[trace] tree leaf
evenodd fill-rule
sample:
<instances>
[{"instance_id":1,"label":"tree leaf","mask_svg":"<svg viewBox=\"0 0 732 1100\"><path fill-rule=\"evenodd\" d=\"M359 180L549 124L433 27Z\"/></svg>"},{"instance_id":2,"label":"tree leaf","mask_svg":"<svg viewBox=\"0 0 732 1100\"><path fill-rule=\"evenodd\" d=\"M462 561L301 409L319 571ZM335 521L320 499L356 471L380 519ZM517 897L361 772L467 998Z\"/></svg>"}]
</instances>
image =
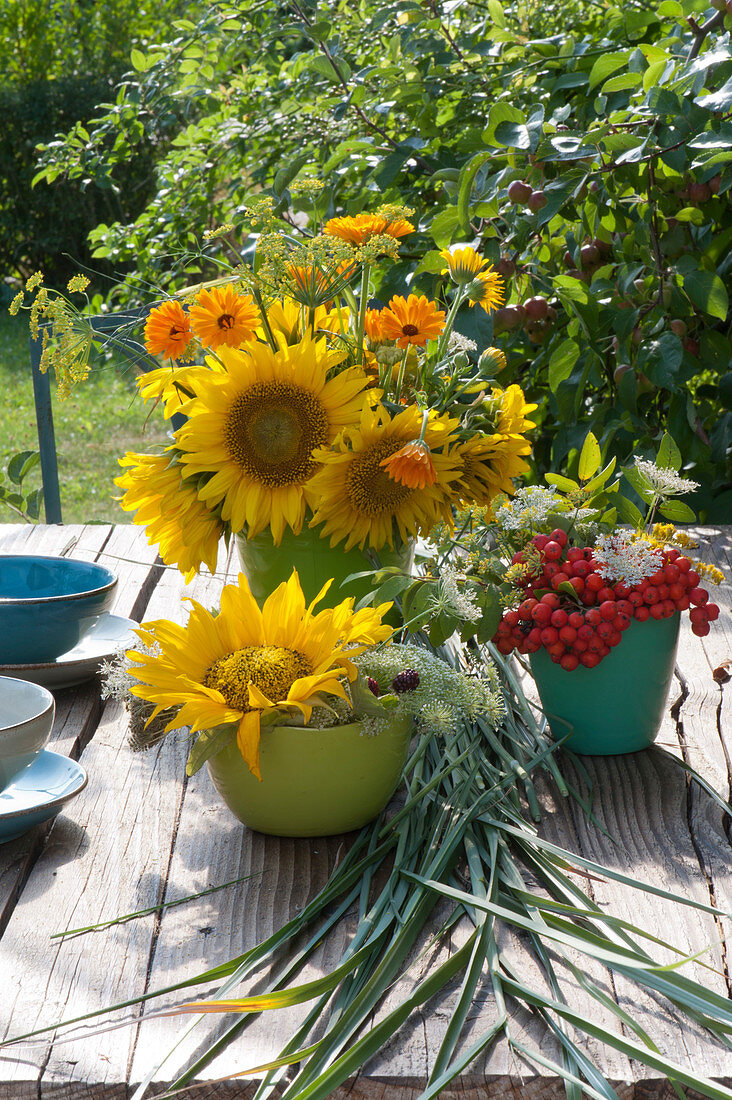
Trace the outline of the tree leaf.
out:
<instances>
[{"instance_id":1,"label":"tree leaf","mask_svg":"<svg viewBox=\"0 0 732 1100\"><path fill-rule=\"evenodd\" d=\"M597 439L591 431L588 433L581 451L579 460L578 475L581 481L588 481L599 470L602 460L601 451Z\"/></svg>"},{"instance_id":2,"label":"tree leaf","mask_svg":"<svg viewBox=\"0 0 732 1100\"><path fill-rule=\"evenodd\" d=\"M667 431L662 438L656 460L656 464L660 467L674 470L678 472L682 464L682 455L672 436Z\"/></svg>"},{"instance_id":3,"label":"tree leaf","mask_svg":"<svg viewBox=\"0 0 732 1100\"><path fill-rule=\"evenodd\" d=\"M697 519L696 514L691 507L684 502L679 500L668 500L663 502L659 506L659 510L663 517L674 523L678 522L685 523L695 523Z\"/></svg>"},{"instance_id":4,"label":"tree leaf","mask_svg":"<svg viewBox=\"0 0 732 1100\"><path fill-rule=\"evenodd\" d=\"M694 305L709 315L725 321L729 308L729 297L722 279L717 275L703 269L697 269L689 272L683 277L683 288Z\"/></svg>"}]
</instances>

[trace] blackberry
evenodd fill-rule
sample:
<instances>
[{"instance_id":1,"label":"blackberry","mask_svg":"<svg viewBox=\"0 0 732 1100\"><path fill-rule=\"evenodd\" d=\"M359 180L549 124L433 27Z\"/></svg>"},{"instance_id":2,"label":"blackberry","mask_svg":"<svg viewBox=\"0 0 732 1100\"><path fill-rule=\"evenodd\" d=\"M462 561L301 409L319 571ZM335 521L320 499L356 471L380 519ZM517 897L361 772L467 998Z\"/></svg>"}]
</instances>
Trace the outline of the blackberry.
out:
<instances>
[{"instance_id":1,"label":"blackberry","mask_svg":"<svg viewBox=\"0 0 732 1100\"><path fill-rule=\"evenodd\" d=\"M418 687L420 680L418 672L412 669L407 669L397 674L392 683L392 689L396 694L414 690Z\"/></svg>"},{"instance_id":2,"label":"blackberry","mask_svg":"<svg viewBox=\"0 0 732 1100\"><path fill-rule=\"evenodd\" d=\"M380 693L379 688L378 682L373 678L369 676L367 679L367 683L369 688L374 696L378 697Z\"/></svg>"}]
</instances>

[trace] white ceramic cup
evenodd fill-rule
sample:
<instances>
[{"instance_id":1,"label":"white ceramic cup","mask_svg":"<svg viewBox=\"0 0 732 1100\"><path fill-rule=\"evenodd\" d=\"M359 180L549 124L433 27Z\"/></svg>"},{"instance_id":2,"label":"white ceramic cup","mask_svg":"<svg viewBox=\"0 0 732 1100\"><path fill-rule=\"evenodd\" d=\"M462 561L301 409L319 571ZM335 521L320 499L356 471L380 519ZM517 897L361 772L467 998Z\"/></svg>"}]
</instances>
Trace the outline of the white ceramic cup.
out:
<instances>
[{"instance_id":1,"label":"white ceramic cup","mask_svg":"<svg viewBox=\"0 0 732 1100\"><path fill-rule=\"evenodd\" d=\"M16 678L0 676L0 791L4 790L18 774L31 764L48 743L52 730L55 712L55 700L50 691L39 685Z\"/></svg>"}]
</instances>

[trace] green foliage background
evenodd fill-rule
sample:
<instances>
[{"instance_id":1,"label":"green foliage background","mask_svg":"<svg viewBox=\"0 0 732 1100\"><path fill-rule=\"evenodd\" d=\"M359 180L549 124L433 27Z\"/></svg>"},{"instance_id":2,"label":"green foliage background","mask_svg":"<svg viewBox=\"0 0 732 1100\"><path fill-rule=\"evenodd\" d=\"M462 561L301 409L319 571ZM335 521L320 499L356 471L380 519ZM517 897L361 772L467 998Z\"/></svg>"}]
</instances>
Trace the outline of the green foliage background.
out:
<instances>
[{"instance_id":1,"label":"green foliage background","mask_svg":"<svg viewBox=\"0 0 732 1100\"><path fill-rule=\"evenodd\" d=\"M150 42L168 26L168 19L187 6L176 0L137 4L131 0L107 0L102 4L86 0L4 0L0 8L0 69L4 76L0 94L0 258L5 275L25 277L42 267L49 283L61 285L79 268L93 263L87 234L100 220L135 218L149 201L153 151L139 144L134 158L122 168L114 182L104 173L97 179L59 181L55 188L32 189L36 168L36 146L68 133L86 134L84 123L94 116L98 105L111 99L129 63L130 49ZM115 270L108 264L100 266L111 277Z\"/></svg>"},{"instance_id":2,"label":"green foliage background","mask_svg":"<svg viewBox=\"0 0 732 1100\"><path fill-rule=\"evenodd\" d=\"M173 21L165 46L131 49L132 69L94 123L44 150L41 180L109 188L126 199L125 175L132 163L140 168L139 190L148 196L138 212L104 219L91 233L96 261L137 271L132 287L169 286L208 271L185 251L210 226L230 220L243 230L243 209L256 191L272 194L286 217L293 204L288 185L298 173L323 177L327 187L311 221L401 198L414 207L419 230L377 290L381 299L404 289L405 273L420 261L413 289L433 294L440 280L439 249L456 242L473 242L506 272L511 307L475 332L473 313L460 322L482 344L495 338L509 356L501 382L518 382L539 405L536 468L576 472L579 450L589 428L624 463L634 454L651 456L666 428L680 444L685 472L703 484L694 505L710 520L732 521L732 371L728 287L732 255L732 57L729 44L730 15L700 0L663 0L652 8L641 0L573 0L564 4L391 0L262 2L209 5L203 18ZM519 179L541 195L535 208L509 200L508 187ZM522 310L535 297L546 301L546 316L533 318Z\"/></svg>"}]
</instances>

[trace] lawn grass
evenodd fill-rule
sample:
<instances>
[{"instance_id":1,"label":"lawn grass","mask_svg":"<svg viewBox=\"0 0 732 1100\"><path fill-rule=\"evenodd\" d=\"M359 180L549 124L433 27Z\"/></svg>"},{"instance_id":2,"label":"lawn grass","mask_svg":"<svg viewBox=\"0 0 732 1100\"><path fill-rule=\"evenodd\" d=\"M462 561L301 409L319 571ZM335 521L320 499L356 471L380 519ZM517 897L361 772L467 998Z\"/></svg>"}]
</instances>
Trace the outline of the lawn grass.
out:
<instances>
[{"instance_id":1,"label":"lawn grass","mask_svg":"<svg viewBox=\"0 0 732 1100\"><path fill-rule=\"evenodd\" d=\"M127 450L148 451L167 438L162 415L154 413L143 430L147 410L136 395L131 370L99 358L86 382L77 387L66 401L59 401L54 394L54 420L63 522L67 523L130 522L130 515L122 511L113 499L120 492L112 481L119 472L118 460ZM38 448L29 352L27 318L0 314L0 471L4 471L13 453ZM17 522L18 516L0 502L0 522ZM39 470L30 475L34 481L27 488L40 486Z\"/></svg>"}]
</instances>

